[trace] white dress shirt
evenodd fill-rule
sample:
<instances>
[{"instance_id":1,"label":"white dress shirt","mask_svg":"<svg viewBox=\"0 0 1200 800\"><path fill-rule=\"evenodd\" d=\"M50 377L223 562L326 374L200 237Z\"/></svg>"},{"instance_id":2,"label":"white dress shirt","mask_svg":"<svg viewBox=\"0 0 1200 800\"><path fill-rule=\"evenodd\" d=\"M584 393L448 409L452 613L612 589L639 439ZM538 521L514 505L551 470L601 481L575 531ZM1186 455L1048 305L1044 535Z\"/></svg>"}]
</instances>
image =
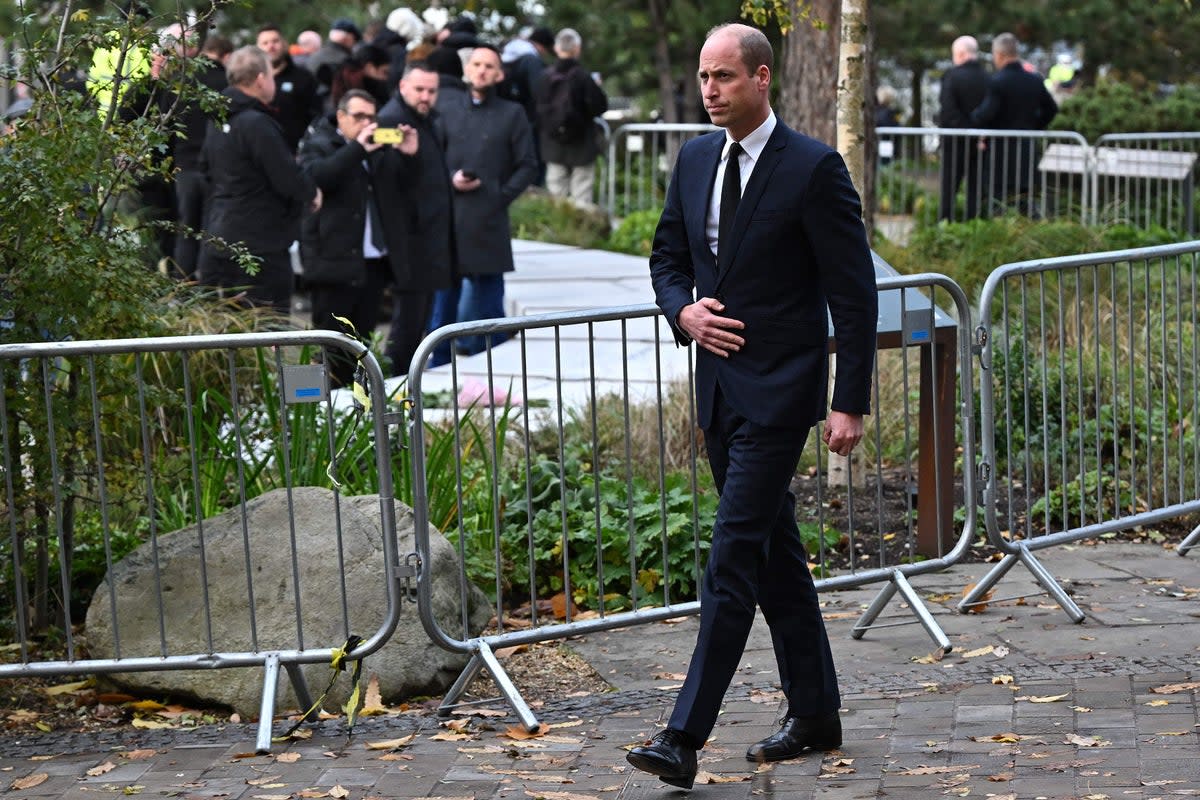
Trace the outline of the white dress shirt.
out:
<instances>
[{"instance_id":1,"label":"white dress shirt","mask_svg":"<svg viewBox=\"0 0 1200 800\"><path fill-rule=\"evenodd\" d=\"M776 126L776 117L769 109L767 118L761 125L740 141L743 150L739 157L741 188L743 193L751 175L752 171ZM710 249L715 258L717 254L721 197L724 178L730 146L734 141L726 130L726 141L716 173L711 195L706 222L706 235Z\"/></svg>"}]
</instances>

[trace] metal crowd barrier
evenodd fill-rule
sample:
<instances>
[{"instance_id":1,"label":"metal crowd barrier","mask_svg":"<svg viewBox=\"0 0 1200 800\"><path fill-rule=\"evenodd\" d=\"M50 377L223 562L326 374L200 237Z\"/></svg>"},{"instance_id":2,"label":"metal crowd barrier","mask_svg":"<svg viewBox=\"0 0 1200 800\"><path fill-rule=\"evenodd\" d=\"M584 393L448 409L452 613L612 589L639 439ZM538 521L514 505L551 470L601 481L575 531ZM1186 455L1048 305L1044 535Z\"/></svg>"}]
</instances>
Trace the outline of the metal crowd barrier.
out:
<instances>
[{"instance_id":1,"label":"metal crowd barrier","mask_svg":"<svg viewBox=\"0 0 1200 800\"><path fill-rule=\"evenodd\" d=\"M876 128L880 145L876 187L876 212L882 215L910 215L927 224L940 220L960 222L979 217L998 216L1012 210L1031 217L1088 219L1090 182L1087 178L1086 159L1081 156L1078 162L1054 159L1054 154L1062 152L1088 153L1087 141L1075 132L897 127Z\"/></svg>"},{"instance_id":2,"label":"metal crowd barrier","mask_svg":"<svg viewBox=\"0 0 1200 800\"><path fill-rule=\"evenodd\" d=\"M1001 266L986 281L980 303L982 464L987 531L990 542L1006 555L958 605L962 611L980 603L1015 564L1021 562L1076 623L1084 614L1033 554L1036 550L1200 512L1200 442L1194 425L1200 408L1200 344L1196 336L1200 241L1180 244L1023 262ZM1200 526L1178 547L1181 555L1200 540Z\"/></svg>"},{"instance_id":3,"label":"metal crowd barrier","mask_svg":"<svg viewBox=\"0 0 1200 800\"><path fill-rule=\"evenodd\" d=\"M1197 155L1200 151L1200 133L1133 133L1107 134L1100 137L1094 146L1092 173L1093 221L1111 224L1123 222L1145 230L1157 226L1194 235L1196 228L1194 198Z\"/></svg>"},{"instance_id":4,"label":"metal crowd barrier","mask_svg":"<svg viewBox=\"0 0 1200 800\"><path fill-rule=\"evenodd\" d=\"M502 648L696 614L696 598L716 502L695 419L691 348L677 348L656 306L643 305L454 324L435 331L421 345L410 368L414 513L419 557L429 553L429 524L439 528L456 544L462 569L458 589L465 599L472 583L489 593L495 618L483 634L462 623L444 628L431 614L432 579L423 569L417 581L420 617L430 637L445 649L471 655L467 666L442 701L446 714L484 669L525 726L534 731L539 724L495 655ZM831 478L819 430L813 433L794 482L801 530L817 544L809 548L820 590L884 584L851 634L858 639L870 628L919 622L945 652L951 645L909 582L911 577L944 569L959 560L975 536L975 503L966 502L961 527L955 519L954 489L974 498L974 462L970 307L959 286L945 276L929 274L879 279L881 313L874 407L858 467L851 461L848 475ZM440 349L452 352L469 337L484 337L485 351L427 370L427 358ZM898 591L917 619L876 624L876 619ZM433 441L453 441L453 452L428 450ZM834 572L835 552L850 567ZM962 460L956 461L955 443L963 444ZM427 436L433 426L442 426L441 436Z\"/></svg>"},{"instance_id":5,"label":"metal crowd barrier","mask_svg":"<svg viewBox=\"0 0 1200 800\"><path fill-rule=\"evenodd\" d=\"M605 185L607 192L603 205L610 217L623 217L635 211L661 209L670 175L680 148L689 139L718 128L708 123L623 124L609 138Z\"/></svg>"},{"instance_id":6,"label":"metal crowd barrier","mask_svg":"<svg viewBox=\"0 0 1200 800\"><path fill-rule=\"evenodd\" d=\"M2 345L0 354L0 462L5 503L0 518L8 543L0 542L0 599L12 607L14 642L20 643L18 662L0 665L0 677L253 667L264 668L257 748L269 751L279 667L283 666L303 707L313 704L300 665L328 662L353 632L370 635L349 654L360 659L381 647L397 624L400 606L390 454L383 374L365 346L339 333L312 331ZM299 563L292 491L304 485L331 485L312 477L343 474L350 469L377 476L383 534L379 592L386 593L386 615L372 620L351 604L341 569L344 552L340 496L335 491L326 559L322 564ZM242 578L221 591L245 596L244 613L215 615L209 570L216 568L203 525L213 506L241 509L243 544L236 558ZM335 416L324 366L310 363L316 348L362 361L370 394L370 432L358 430L361 446L342 451L350 421ZM106 605L111 616L113 658L92 657L77 638L75 625L83 620L70 595L84 546L101 553L108 580L97 589L94 602ZM266 473L287 492L291 538L265 545L247 521L248 483ZM160 549L166 537L193 536L202 603L181 608L175 588L164 585ZM151 544L151 586L114 586L111 579L121 545L134 536ZM48 624L61 630L66 654L59 660L36 660L28 640ZM258 614L281 603L294 605L295 623L282 633L261 629ZM306 608L340 603L341 631L315 630L305 617ZM260 574L256 556L264 547L288 549L291 567L287 574ZM157 634L140 648L128 636L133 617L152 618ZM304 578L323 573L342 588L308 587ZM145 592L155 608L121 598L125 591ZM189 620L202 620L203 634L181 633ZM93 634L86 645L93 653L100 645Z\"/></svg>"}]
</instances>

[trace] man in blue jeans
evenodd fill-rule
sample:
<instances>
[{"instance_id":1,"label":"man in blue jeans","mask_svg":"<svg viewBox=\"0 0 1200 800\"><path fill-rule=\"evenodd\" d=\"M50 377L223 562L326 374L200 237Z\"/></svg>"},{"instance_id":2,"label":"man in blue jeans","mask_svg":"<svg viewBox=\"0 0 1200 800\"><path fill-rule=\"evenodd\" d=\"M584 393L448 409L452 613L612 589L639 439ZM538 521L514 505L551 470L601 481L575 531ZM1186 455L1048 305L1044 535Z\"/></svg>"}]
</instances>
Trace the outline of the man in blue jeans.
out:
<instances>
[{"instance_id":1,"label":"man in blue jeans","mask_svg":"<svg viewBox=\"0 0 1200 800\"><path fill-rule=\"evenodd\" d=\"M474 49L464 71L469 94L439 107L447 132L446 161L454 194L454 228L458 269L463 278L453 319L449 318L454 291L438 293L433 314L432 327L458 322L504 317L504 273L514 269L508 207L533 181L538 173L532 133L521 105L495 96L494 87L503 77L499 52L485 44ZM455 340L457 351L469 355L483 351L488 343L482 335ZM493 346L508 337L499 334L489 337Z\"/></svg>"}]
</instances>

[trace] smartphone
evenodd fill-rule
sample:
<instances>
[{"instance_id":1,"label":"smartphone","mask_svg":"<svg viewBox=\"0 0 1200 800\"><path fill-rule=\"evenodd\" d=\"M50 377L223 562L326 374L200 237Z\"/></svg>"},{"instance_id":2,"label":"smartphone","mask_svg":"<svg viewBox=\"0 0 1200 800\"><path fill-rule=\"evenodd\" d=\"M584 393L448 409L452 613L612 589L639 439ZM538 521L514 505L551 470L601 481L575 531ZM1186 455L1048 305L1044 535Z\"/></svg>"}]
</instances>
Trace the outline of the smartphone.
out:
<instances>
[{"instance_id":1,"label":"smartphone","mask_svg":"<svg viewBox=\"0 0 1200 800\"><path fill-rule=\"evenodd\" d=\"M375 130L373 136L373 141L378 144L399 144L403 142L405 137L403 129L395 128L381 128Z\"/></svg>"}]
</instances>

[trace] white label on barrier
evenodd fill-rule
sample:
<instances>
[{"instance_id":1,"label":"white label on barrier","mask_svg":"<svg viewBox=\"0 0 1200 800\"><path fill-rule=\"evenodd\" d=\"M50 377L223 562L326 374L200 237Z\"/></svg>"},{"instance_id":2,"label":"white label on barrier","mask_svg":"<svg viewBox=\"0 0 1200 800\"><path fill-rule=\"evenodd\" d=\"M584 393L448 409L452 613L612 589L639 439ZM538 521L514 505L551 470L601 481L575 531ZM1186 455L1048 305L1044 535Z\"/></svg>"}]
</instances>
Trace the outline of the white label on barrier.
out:
<instances>
[{"instance_id":1,"label":"white label on barrier","mask_svg":"<svg viewBox=\"0 0 1200 800\"><path fill-rule=\"evenodd\" d=\"M626 140L626 148L627 152L643 152L644 148L644 139L642 135L636 134L628 136Z\"/></svg>"},{"instance_id":2,"label":"white label on barrier","mask_svg":"<svg viewBox=\"0 0 1200 800\"><path fill-rule=\"evenodd\" d=\"M880 158L889 159L893 158L894 154L894 142L891 140L881 140L878 144L878 152Z\"/></svg>"},{"instance_id":3,"label":"white label on barrier","mask_svg":"<svg viewBox=\"0 0 1200 800\"><path fill-rule=\"evenodd\" d=\"M321 402L327 399L325 369L323 365L285 365L282 372L285 400L288 404Z\"/></svg>"}]
</instances>

